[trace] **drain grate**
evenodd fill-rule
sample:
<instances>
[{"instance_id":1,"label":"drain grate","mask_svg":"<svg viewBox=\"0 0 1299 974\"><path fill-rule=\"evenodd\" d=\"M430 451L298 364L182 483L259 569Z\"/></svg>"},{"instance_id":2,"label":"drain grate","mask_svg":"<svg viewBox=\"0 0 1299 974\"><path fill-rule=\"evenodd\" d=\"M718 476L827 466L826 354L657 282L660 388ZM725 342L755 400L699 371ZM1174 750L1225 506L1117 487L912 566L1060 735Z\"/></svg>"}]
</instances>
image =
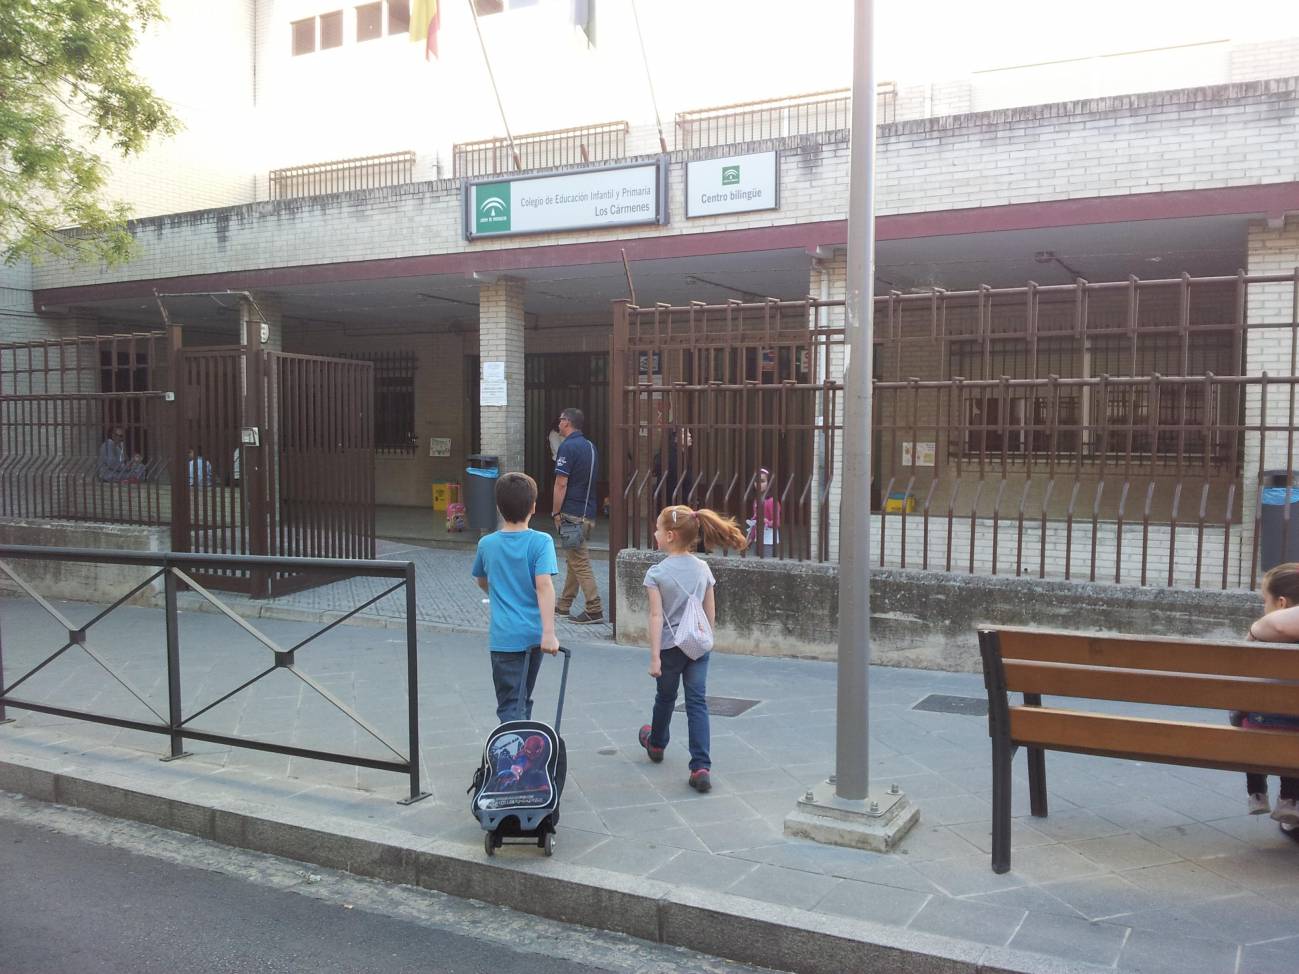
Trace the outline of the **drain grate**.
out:
<instances>
[{"instance_id":1,"label":"drain grate","mask_svg":"<svg viewBox=\"0 0 1299 974\"><path fill-rule=\"evenodd\" d=\"M975 716L987 716L988 712L987 698L972 697L938 694L930 694L911 707L912 710L951 714Z\"/></svg>"},{"instance_id":2,"label":"drain grate","mask_svg":"<svg viewBox=\"0 0 1299 974\"><path fill-rule=\"evenodd\" d=\"M737 698L707 696L706 700L708 711L711 716L724 717L735 717L740 715L755 706L762 701ZM679 703L675 709L676 713L684 713L684 703Z\"/></svg>"}]
</instances>

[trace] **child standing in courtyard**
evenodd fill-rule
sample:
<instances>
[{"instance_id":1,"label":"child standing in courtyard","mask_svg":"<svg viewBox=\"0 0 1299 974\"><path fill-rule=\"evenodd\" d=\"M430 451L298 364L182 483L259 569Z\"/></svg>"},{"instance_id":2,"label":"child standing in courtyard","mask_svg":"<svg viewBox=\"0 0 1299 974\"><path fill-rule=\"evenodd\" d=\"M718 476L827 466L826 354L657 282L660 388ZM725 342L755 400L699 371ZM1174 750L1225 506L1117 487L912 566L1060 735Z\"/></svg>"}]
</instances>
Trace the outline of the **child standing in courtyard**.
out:
<instances>
[{"instance_id":1,"label":"child standing in courtyard","mask_svg":"<svg viewBox=\"0 0 1299 974\"><path fill-rule=\"evenodd\" d=\"M1248 639L1271 642L1299 642L1299 562L1277 565L1265 574L1263 580L1264 615L1250 627ZM1280 791L1275 809L1269 806L1267 776L1250 772L1246 778L1250 814L1265 814L1270 811L1272 818L1281 823L1283 829L1292 830L1299 825L1299 778L1280 777ZM1232 712L1232 723L1244 726L1299 732L1299 716L1243 712Z\"/></svg>"},{"instance_id":2,"label":"child standing in courtyard","mask_svg":"<svg viewBox=\"0 0 1299 974\"><path fill-rule=\"evenodd\" d=\"M536 507L537 485L527 474L512 472L499 477L495 490L496 505L504 522L503 528L480 539L471 573L482 590L488 593L490 604L489 646L499 722L531 718L533 703L532 696L543 652L553 655L559 651L554 626L554 577L558 566L551 536L528 528ZM521 697L526 702L520 712Z\"/></svg>"},{"instance_id":3,"label":"child standing in courtyard","mask_svg":"<svg viewBox=\"0 0 1299 974\"><path fill-rule=\"evenodd\" d=\"M701 538L706 548L719 546L740 551L748 545L745 537L734 521L707 509L695 511L682 504L663 509L656 522L655 539L658 548L668 556L648 570L644 581L649 600L650 675L658 680L651 723L641 727L639 741L653 763L661 762L669 739L669 726L680 685L684 685L690 759L688 785L703 794L711 790L710 728L706 700L706 681L710 652L693 659L677 645L683 621L693 610L692 598L702 604L710 632L715 624L714 578L707 563L692 554Z\"/></svg>"}]
</instances>

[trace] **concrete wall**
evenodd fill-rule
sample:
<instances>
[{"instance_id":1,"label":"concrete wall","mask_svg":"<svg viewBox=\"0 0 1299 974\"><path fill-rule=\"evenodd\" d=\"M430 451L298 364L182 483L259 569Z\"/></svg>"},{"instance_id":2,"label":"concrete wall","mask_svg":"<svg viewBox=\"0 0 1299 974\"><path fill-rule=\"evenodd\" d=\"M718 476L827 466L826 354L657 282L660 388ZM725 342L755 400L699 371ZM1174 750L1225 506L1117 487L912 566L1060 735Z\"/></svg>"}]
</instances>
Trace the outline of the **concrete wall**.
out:
<instances>
[{"instance_id":1,"label":"concrete wall","mask_svg":"<svg viewBox=\"0 0 1299 974\"><path fill-rule=\"evenodd\" d=\"M1299 176L1299 77L1284 80L1099 99L904 122L880 130L878 208L881 215L1016 203L1290 181ZM37 289L136 279L518 247L515 238L463 241L459 182L446 181L170 215L138 221L132 225L139 247L136 259L114 268L49 263L34 270ZM529 246L840 220L846 216L848 149L845 132L751 144L781 149L781 210L684 220L684 153L672 153L669 194L671 223L664 227L585 231L526 238Z\"/></svg>"},{"instance_id":2,"label":"concrete wall","mask_svg":"<svg viewBox=\"0 0 1299 974\"><path fill-rule=\"evenodd\" d=\"M0 558L44 598L107 604L116 601L151 575L156 569L131 566ZM118 549L137 551L168 551L170 546L169 528L93 523L0 519L0 545L14 544L47 547ZM162 596L163 586L160 578L131 599L131 604L151 604ZM0 571L0 593L25 596L7 573Z\"/></svg>"},{"instance_id":3,"label":"concrete wall","mask_svg":"<svg viewBox=\"0 0 1299 974\"><path fill-rule=\"evenodd\" d=\"M1242 591L1172 590L886 569L871 572L872 658L875 664L966 672L979 671L976 630L979 626L1037 626L1079 631L1145 633L1198 638L1239 639L1261 611L1258 596ZM837 656L838 570L834 564L785 563L711 556L707 559L717 580L717 647L720 652L833 660ZM662 556L648 551L622 551L617 560L617 641L631 645L647 645L647 600L643 586L644 572Z\"/></svg>"}]
</instances>

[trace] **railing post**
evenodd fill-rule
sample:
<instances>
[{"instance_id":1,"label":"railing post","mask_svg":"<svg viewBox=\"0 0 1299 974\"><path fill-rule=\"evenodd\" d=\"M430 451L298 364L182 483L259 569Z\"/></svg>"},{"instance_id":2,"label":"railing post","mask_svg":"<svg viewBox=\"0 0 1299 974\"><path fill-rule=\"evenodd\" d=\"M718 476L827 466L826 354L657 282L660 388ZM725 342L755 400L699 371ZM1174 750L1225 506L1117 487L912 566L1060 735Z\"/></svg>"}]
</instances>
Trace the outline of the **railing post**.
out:
<instances>
[{"instance_id":1,"label":"railing post","mask_svg":"<svg viewBox=\"0 0 1299 974\"><path fill-rule=\"evenodd\" d=\"M170 754L161 759L167 761L189 756L184 750L182 728L183 720L181 698L177 594L178 581L169 558L164 558L164 583L168 695L170 738Z\"/></svg>"},{"instance_id":2,"label":"railing post","mask_svg":"<svg viewBox=\"0 0 1299 974\"><path fill-rule=\"evenodd\" d=\"M609 552L609 580L608 605L610 621L616 629L617 617L617 560L619 552L626 546L627 505L624 494L626 477L626 458L629 450L637 450L639 430L626 429L625 402L625 389L628 383L628 343L629 339L628 300L614 301L609 373L610 393L610 444L609 455L611 486L610 495Z\"/></svg>"},{"instance_id":3,"label":"railing post","mask_svg":"<svg viewBox=\"0 0 1299 974\"><path fill-rule=\"evenodd\" d=\"M406 799L400 800L399 804L411 804L429 796L420 786L419 709L418 701L417 618L416 583L415 566L413 562L407 564L405 577L407 662L408 702L408 750L410 793Z\"/></svg>"},{"instance_id":4,"label":"railing post","mask_svg":"<svg viewBox=\"0 0 1299 974\"><path fill-rule=\"evenodd\" d=\"M3 701L4 699L4 680L3 657L2 634L0 634L0 724L10 723L14 719L6 717L6 713Z\"/></svg>"}]
</instances>

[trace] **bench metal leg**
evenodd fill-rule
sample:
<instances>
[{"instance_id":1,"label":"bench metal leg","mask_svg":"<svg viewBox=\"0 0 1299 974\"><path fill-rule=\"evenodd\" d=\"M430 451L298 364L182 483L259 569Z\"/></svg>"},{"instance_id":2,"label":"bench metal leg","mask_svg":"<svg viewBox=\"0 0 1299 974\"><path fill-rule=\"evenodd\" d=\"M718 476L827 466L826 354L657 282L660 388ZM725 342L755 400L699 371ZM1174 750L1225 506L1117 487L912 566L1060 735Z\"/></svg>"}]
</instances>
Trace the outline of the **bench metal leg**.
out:
<instances>
[{"instance_id":1,"label":"bench metal leg","mask_svg":"<svg viewBox=\"0 0 1299 974\"><path fill-rule=\"evenodd\" d=\"M1031 814L1035 817L1048 817L1048 803L1045 774L1045 753L1042 748L1029 746L1027 750L1027 757Z\"/></svg>"},{"instance_id":2,"label":"bench metal leg","mask_svg":"<svg viewBox=\"0 0 1299 974\"><path fill-rule=\"evenodd\" d=\"M1011 760L1013 752L1007 741L994 737L992 741L992 870L1000 875L1010 869L1011 843Z\"/></svg>"}]
</instances>

